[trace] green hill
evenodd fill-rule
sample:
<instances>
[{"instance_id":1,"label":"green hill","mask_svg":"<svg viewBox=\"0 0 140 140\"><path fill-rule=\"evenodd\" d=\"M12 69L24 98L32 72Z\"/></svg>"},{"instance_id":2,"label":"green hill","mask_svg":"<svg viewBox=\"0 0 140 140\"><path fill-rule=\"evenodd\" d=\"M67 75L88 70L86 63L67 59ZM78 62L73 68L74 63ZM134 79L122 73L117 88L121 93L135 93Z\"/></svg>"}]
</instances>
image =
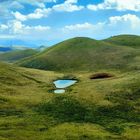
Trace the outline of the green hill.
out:
<instances>
[{"instance_id":1,"label":"green hill","mask_svg":"<svg viewBox=\"0 0 140 140\"><path fill-rule=\"evenodd\" d=\"M135 48L136 48L140 49L140 36L132 35L120 35L118 36L114 36L109 38L105 40L104 41L112 43L117 45L128 46Z\"/></svg>"},{"instance_id":2,"label":"green hill","mask_svg":"<svg viewBox=\"0 0 140 140\"><path fill-rule=\"evenodd\" d=\"M40 70L28 68L19 67L14 64L7 64L0 62L0 140L45 140L116 140L140 140L140 57L140 51L132 46L115 45L117 44L104 41L99 41L88 38L83 38L79 37L64 41L36 54L31 57L25 58L16 63L22 66L48 70L55 70L57 72ZM78 82L74 85L66 89L65 94L54 94L55 87L53 84L54 80L59 79L68 79L74 77Z\"/></svg>"},{"instance_id":3,"label":"green hill","mask_svg":"<svg viewBox=\"0 0 140 140\"><path fill-rule=\"evenodd\" d=\"M14 50L9 52L3 53L0 54L0 61L14 62L18 60L22 60L21 59L29 57L34 55L38 53L38 51L31 49L27 49L25 50Z\"/></svg>"},{"instance_id":4,"label":"green hill","mask_svg":"<svg viewBox=\"0 0 140 140\"><path fill-rule=\"evenodd\" d=\"M136 59L138 60L135 60L138 54L140 54L140 51L138 51L131 47L117 45L103 41L99 41L88 38L80 37L76 38L70 39L55 45L37 55L23 60L18 63L21 66L34 68L47 70L60 71L87 71L109 69L128 69L133 66L134 61L135 63L140 63L139 58Z\"/></svg>"}]
</instances>

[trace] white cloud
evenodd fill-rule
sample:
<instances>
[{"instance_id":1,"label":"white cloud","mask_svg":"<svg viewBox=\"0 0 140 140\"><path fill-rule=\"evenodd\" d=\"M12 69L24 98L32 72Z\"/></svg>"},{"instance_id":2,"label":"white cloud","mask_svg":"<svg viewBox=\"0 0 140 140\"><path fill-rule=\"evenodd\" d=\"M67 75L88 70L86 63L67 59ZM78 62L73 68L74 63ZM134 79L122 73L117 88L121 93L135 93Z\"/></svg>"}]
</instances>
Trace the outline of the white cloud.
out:
<instances>
[{"instance_id":1,"label":"white cloud","mask_svg":"<svg viewBox=\"0 0 140 140\"><path fill-rule=\"evenodd\" d=\"M79 1L77 0L66 0L65 3L77 3Z\"/></svg>"},{"instance_id":2,"label":"white cloud","mask_svg":"<svg viewBox=\"0 0 140 140\"><path fill-rule=\"evenodd\" d=\"M17 10L22 9L25 7L20 3L16 1L4 0L5 1L0 1L0 18L3 19L7 19L11 18L11 9Z\"/></svg>"},{"instance_id":3,"label":"white cloud","mask_svg":"<svg viewBox=\"0 0 140 140\"><path fill-rule=\"evenodd\" d=\"M24 24L23 26L22 23L19 21L14 20L14 21L9 22L8 25L11 33L16 34L18 33L22 33L24 28L25 28Z\"/></svg>"},{"instance_id":4,"label":"white cloud","mask_svg":"<svg viewBox=\"0 0 140 140\"><path fill-rule=\"evenodd\" d=\"M83 6L78 6L76 5L77 1L78 0L66 0L64 3L56 5L51 8L38 8L32 13L26 15L19 13L21 12L15 11L17 12L12 12L12 13L17 20L21 21L25 21L31 19L39 19L45 17L47 17L53 10L56 11L64 11L69 12L78 11L84 8ZM35 0L31 0L33 1ZM43 0L39 0L41 1Z\"/></svg>"},{"instance_id":5,"label":"white cloud","mask_svg":"<svg viewBox=\"0 0 140 140\"><path fill-rule=\"evenodd\" d=\"M107 20L103 22L99 22L95 24L90 23L86 22L87 23L78 24L68 25L61 29L64 34L60 36L66 36L67 38L71 37L80 36L86 36L96 38L107 38L105 37L119 34L140 34L140 27L139 29L140 21L140 17L137 16L132 14L128 14L120 16L115 16L111 17Z\"/></svg>"},{"instance_id":6,"label":"white cloud","mask_svg":"<svg viewBox=\"0 0 140 140\"><path fill-rule=\"evenodd\" d=\"M25 7L23 5L16 1L14 1L10 3L10 8L19 9L23 9Z\"/></svg>"},{"instance_id":7,"label":"white cloud","mask_svg":"<svg viewBox=\"0 0 140 140\"><path fill-rule=\"evenodd\" d=\"M24 34L28 35L32 35L33 36L37 34L46 32L50 30L52 28L49 26L43 26L39 25L35 26L31 26L23 24L21 21L16 20L12 20L10 21L6 24L0 24L0 30L4 32L2 33L6 33L7 30L7 34L14 35L26 35Z\"/></svg>"},{"instance_id":8,"label":"white cloud","mask_svg":"<svg viewBox=\"0 0 140 140\"><path fill-rule=\"evenodd\" d=\"M37 9L41 9L42 11L40 12L47 11L45 10L46 4L46 3L53 2L54 2L55 4L56 0L0 0L0 18L5 19L11 19L12 17L12 13L14 12L11 12L12 10L17 11L20 9L26 8L25 4L27 4L38 7ZM34 14L39 14L37 13L31 13ZM20 17L22 15L21 13ZM35 12L37 12L36 10Z\"/></svg>"},{"instance_id":9,"label":"white cloud","mask_svg":"<svg viewBox=\"0 0 140 140\"><path fill-rule=\"evenodd\" d=\"M96 24L93 24L91 23L86 22L84 23L79 24L67 25L61 29L62 35L60 36L63 36L65 38L69 38L79 36L91 37L96 35L97 33L102 31L104 26L104 23L100 23L100 22Z\"/></svg>"},{"instance_id":10,"label":"white cloud","mask_svg":"<svg viewBox=\"0 0 140 140\"><path fill-rule=\"evenodd\" d=\"M70 12L82 10L84 7L83 6L79 6L75 4L79 1L77 0L66 0L64 3L53 6L53 9L56 11L63 11Z\"/></svg>"},{"instance_id":11,"label":"white cloud","mask_svg":"<svg viewBox=\"0 0 140 140\"><path fill-rule=\"evenodd\" d=\"M17 20L24 21L27 19L25 15L23 15L17 11L16 12L12 12L12 13Z\"/></svg>"},{"instance_id":12,"label":"white cloud","mask_svg":"<svg viewBox=\"0 0 140 140\"><path fill-rule=\"evenodd\" d=\"M64 27L56 28L52 28L48 26L40 26L42 25L31 26L23 24L22 21L18 20L13 20L9 22L5 25L6 24L0 24L0 29L3 29L3 32L9 30L9 32L7 34L7 36L12 35L10 36L15 36L15 38L27 40L32 40L34 41L39 40L50 41L54 40L61 41L65 39L73 37L80 36L90 37L98 39L105 38L113 35L122 34L135 34L140 35L140 27L139 29L140 21L140 17L137 16L133 14L125 14L127 15L118 16L114 16L107 19L106 21L102 22L95 23L95 24L87 22L74 24L66 25ZM1 34L1 36L6 36L3 34Z\"/></svg>"},{"instance_id":13,"label":"white cloud","mask_svg":"<svg viewBox=\"0 0 140 140\"><path fill-rule=\"evenodd\" d=\"M32 34L36 32L36 34L39 32L47 32L45 31L50 30L50 27L48 26L43 26L39 25L35 26L30 26L22 24L22 22L17 20L12 20L12 21L8 23L9 31L10 29L11 34Z\"/></svg>"},{"instance_id":14,"label":"white cloud","mask_svg":"<svg viewBox=\"0 0 140 140\"><path fill-rule=\"evenodd\" d=\"M118 25L119 24L126 24L130 26L130 28L134 29L138 29L140 24L140 18L135 15L129 14L127 14L122 16L118 16L110 17L109 20L109 25L114 26Z\"/></svg>"},{"instance_id":15,"label":"white cloud","mask_svg":"<svg viewBox=\"0 0 140 140\"><path fill-rule=\"evenodd\" d=\"M14 39L16 37L12 35L6 35L8 34L4 35L0 35L0 39L5 39L3 40L10 39Z\"/></svg>"},{"instance_id":16,"label":"white cloud","mask_svg":"<svg viewBox=\"0 0 140 140\"><path fill-rule=\"evenodd\" d=\"M28 4L40 7L41 8L45 8L45 3L54 2L56 2L56 0L16 0L20 2L20 3L27 4Z\"/></svg>"},{"instance_id":17,"label":"white cloud","mask_svg":"<svg viewBox=\"0 0 140 140\"><path fill-rule=\"evenodd\" d=\"M104 2L96 5L91 4L87 6L88 9L96 11L97 10L102 10L111 9L115 9L119 11L124 11L128 10L135 11L140 11L140 0L104 0Z\"/></svg>"},{"instance_id":18,"label":"white cloud","mask_svg":"<svg viewBox=\"0 0 140 140\"><path fill-rule=\"evenodd\" d=\"M72 30L70 31L75 30L79 30L88 29L92 29L94 27L93 24L91 24L87 22L86 23L80 24L68 25L64 27L64 30Z\"/></svg>"},{"instance_id":19,"label":"white cloud","mask_svg":"<svg viewBox=\"0 0 140 140\"><path fill-rule=\"evenodd\" d=\"M0 30L4 30L8 29L8 26L4 24L0 24Z\"/></svg>"},{"instance_id":20,"label":"white cloud","mask_svg":"<svg viewBox=\"0 0 140 140\"><path fill-rule=\"evenodd\" d=\"M45 17L46 17L50 14L51 10L50 8L42 8L44 9L37 8L34 12L27 15L24 15L17 11L18 12L12 12L12 13L17 20L24 21L30 19L39 19Z\"/></svg>"},{"instance_id":21,"label":"white cloud","mask_svg":"<svg viewBox=\"0 0 140 140\"><path fill-rule=\"evenodd\" d=\"M43 17L47 17L48 15L49 13L50 15L51 9L49 8L39 9L39 8L35 10L34 13L32 13L28 15L27 14L27 19L38 19Z\"/></svg>"}]
</instances>

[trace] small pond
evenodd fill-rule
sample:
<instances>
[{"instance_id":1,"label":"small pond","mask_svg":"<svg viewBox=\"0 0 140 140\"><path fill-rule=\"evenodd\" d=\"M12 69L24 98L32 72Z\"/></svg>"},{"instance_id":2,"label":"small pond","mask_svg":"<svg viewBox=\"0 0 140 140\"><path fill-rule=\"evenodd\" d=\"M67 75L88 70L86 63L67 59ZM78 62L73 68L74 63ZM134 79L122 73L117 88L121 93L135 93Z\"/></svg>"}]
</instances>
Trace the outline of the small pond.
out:
<instances>
[{"instance_id":1,"label":"small pond","mask_svg":"<svg viewBox=\"0 0 140 140\"><path fill-rule=\"evenodd\" d=\"M73 85L78 81L76 80L57 80L53 82L56 88L58 89L54 90L54 93L65 93L65 88L66 88Z\"/></svg>"},{"instance_id":2,"label":"small pond","mask_svg":"<svg viewBox=\"0 0 140 140\"><path fill-rule=\"evenodd\" d=\"M63 89L57 89L53 91L55 92L53 93L60 94L65 93L65 90Z\"/></svg>"}]
</instances>

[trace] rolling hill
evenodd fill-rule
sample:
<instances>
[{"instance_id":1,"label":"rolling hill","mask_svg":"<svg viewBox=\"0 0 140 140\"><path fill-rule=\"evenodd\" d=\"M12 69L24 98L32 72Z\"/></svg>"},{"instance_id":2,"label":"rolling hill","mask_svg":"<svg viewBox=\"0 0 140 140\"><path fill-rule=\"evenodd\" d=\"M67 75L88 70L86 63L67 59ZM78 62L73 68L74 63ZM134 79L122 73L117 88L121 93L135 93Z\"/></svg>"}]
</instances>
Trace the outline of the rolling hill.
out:
<instances>
[{"instance_id":1,"label":"rolling hill","mask_svg":"<svg viewBox=\"0 0 140 140\"><path fill-rule=\"evenodd\" d=\"M9 52L1 53L0 56L0 61L13 62L17 61L18 59L18 61L24 58L30 57L38 53L38 51L31 49L27 49L25 50L14 50Z\"/></svg>"},{"instance_id":2,"label":"rolling hill","mask_svg":"<svg viewBox=\"0 0 140 140\"><path fill-rule=\"evenodd\" d=\"M87 71L109 69L123 69L121 70L128 69L135 69L132 63L136 63L140 64L140 60L139 57L140 51L139 51L132 47L132 45L124 46L123 47L121 43L113 43L109 41L104 40L102 41L95 40L90 38L78 37L77 38L73 38L62 42L51 47L47 49L41 53L29 58L23 60L17 63L17 64L21 66L40 69L58 71ZM122 36L118 36L119 39ZM139 69L139 65L138 68L136 69ZM133 42L133 40L130 41Z\"/></svg>"},{"instance_id":3,"label":"rolling hill","mask_svg":"<svg viewBox=\"0 0 140 140\"><path fill-rule=\"evenodd\" d=\"M5 140L14 140L18 139L25 140L42 140L46 139L51 140L65 140L69 139L76 140L125 140L139 140L140 136L140 85L139 87L140 79L140 53L139 49L130 45L126 46L104 40L103 41L99 41L88 38L78 37L60 43L48 48L42 52L36 53L33 56L22 59L18 62L16 64L27 67L33 67L31 68L27 68L19 67L14 64L0 62L0 139ZM69 79L74 76L78 82L74 85L66 89L65 94L54 94L55 87L53 84L54 80L59 79ZM22 55L21 51L13 54L9 53L5 57L13 61L20 59ZM44 69L45 71L42 70L32 69L33 68ZM53 72L52 70L56 71L58 72Z\"/></svg>"},{"instance_id":4,"label":"rolling hill","mask_svg":"<svg viewBox=\"0 0 140 140\"><path fill-rule=\"evenodd\" d=\"M109 38L104 40L104 41L112 43L117 45L128 46L135 48L140 49L140 36L132 35L121 35L112 37Z\"/></svg>"}]
</instances>

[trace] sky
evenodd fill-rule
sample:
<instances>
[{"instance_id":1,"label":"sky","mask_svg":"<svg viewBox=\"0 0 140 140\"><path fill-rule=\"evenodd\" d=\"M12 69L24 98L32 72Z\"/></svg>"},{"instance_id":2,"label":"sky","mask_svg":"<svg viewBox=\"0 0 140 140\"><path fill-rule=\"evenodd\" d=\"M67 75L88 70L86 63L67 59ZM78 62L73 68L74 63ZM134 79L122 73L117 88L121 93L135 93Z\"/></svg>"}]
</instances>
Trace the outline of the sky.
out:
<instances>
[{"instance_id":1,"label":"sky","mask_svg":"<svg viewBox=\"0 0 140 140\"><path fill-rule=\"evenodd\" d=\"M107 38L111 36L122 34L131 34L140 35L140 0L0 0L0 45L10 46L11 45L20 45L32 47L36 47L42 45L49 46L69 38L78 37L90 37L96 39L103 39Z\"/></svg>"}]
</instances>

